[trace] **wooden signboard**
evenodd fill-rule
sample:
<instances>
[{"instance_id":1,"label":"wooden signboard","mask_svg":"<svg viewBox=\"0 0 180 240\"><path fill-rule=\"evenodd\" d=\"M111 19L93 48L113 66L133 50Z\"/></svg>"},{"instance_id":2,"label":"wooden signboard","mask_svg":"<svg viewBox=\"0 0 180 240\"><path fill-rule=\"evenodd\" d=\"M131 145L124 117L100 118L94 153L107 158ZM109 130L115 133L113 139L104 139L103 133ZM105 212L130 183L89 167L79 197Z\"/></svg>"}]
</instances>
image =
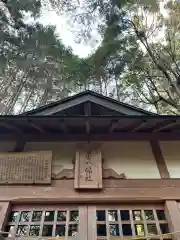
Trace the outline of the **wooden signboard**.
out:
<instances>
[{"instance_id":1,"label":"wooden signboard","mask_svg":"<svg viewBox=\"0 0 180 240\"><path fill-rule=\"evenodd\" d=\"M41 184L47 184L51 183L51 168L52 156L52 152L48 151L39 151L39 152L17 153L8 153L0 154L0 184L34 184L32 183Z\"/></svg>"},{"instance_id":2,"label":"wooden signboard","mask_svg":"<svg viewBox=\"0 0 180 240\"><path fill-rule=\"evenodd\" d=\"M77 189L101 189L102 187L102 158L100 149L93 149L91 150L80 150L76 152L75 168L75 172L74 187Z\"/></svg>"}]
</instances>

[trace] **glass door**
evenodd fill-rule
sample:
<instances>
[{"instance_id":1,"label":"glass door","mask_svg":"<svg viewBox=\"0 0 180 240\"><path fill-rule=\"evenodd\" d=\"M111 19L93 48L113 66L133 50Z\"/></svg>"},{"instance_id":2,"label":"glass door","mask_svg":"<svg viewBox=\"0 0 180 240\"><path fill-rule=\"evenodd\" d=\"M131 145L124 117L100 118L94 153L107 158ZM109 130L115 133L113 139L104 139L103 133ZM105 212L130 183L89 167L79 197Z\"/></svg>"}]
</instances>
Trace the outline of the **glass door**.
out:
<instances>
[{"instance_id":1,"label":"glass door","mask_svg":"<svg viewBox=\"0 0 180 240\"><path fill-rule=\"evenodd\" d=\"M7 223L4 229L7 233L5 237L14 240L19 238L27 240L33 239L32 240L42 239L55 240L55 239L64 240L128 240L139 237L144 240L151 240L150 235L152 235L158 240L171 239L171 235L159 236L156 238L155 235L159 235L169 233L168 224L165 214L164 207L161 205L126 204L112 205L108 205L50 205L35 205L37 206L29 205L18 205L12 207Z\"/></svg>"},{"instance_id":2,"label":"glass door","mask_svg":"<svg viewBox=\"0 0 180 240\"><path fill-rule=\"evenodd\" d=\"M19 205L13 206L9 215L8 221L5 228L5 232L7 232L6 237L10 239L20 238L23 239L49 239L70 240L75 239L82 240L87 240L87 206L80 206L82 205L74 206L69 205L67 206L63 205L59 206L58 205L50 206L41 205L37 206L28 206Z\"/></svg>"},{"instance_id":3,"label":"glass door","mask_svg":"<svg viewBox=\"0 0 180 240\"><path fill-rule=\"evenodd\" d=\"M165 214L163 206L159 205L142 205L138 204L130 205L124 205L122 204L117 206L113 205L104 205L88 206L88 240L111 240L130 239L139 237L145 240L150 240L149 235L159 235L164 234L169 232L168 225ZM157 237L156 240L171 239L171 235L167 235L163 237Z\"/></svg>"}]
</instances>

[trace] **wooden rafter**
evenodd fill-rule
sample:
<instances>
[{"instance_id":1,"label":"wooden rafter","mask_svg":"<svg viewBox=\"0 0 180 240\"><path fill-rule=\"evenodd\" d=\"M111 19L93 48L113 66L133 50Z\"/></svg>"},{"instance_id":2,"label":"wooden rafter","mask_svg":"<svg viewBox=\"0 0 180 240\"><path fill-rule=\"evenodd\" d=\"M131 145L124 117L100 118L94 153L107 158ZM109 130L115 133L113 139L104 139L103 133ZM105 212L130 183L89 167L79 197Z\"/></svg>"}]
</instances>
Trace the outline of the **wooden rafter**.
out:
<instances>
[{"instance_id":1,"label":"wooden rafter","mask_svg":"<svg viewBox=\"0 0 180 240\"><path fill-rule=\"evenodd\" d=\"M115 120L117 121L112 121L112 122L109 128L108 132L110 133L114 132L114 130L118 127L119 123L119 120Z\"/></svg>"},{"instance_id":2,"label":"wooden rafter","mask_svg":"<svg viewBox=\"0 0 180 240\"><path fill-rule=\"evenodd\" d=\"M22 132L19 127L18 127L7 122L0 122L0 126L4 126L4 127L15 131L21 133Z\"/></svg>"},{"instance_id":3,"label":"wooden rafter","mask_svg":"<svg viewBox=\"0 0 180 240\"><path fill-rule=\"evenodd\" d=\"M132 129L132 132L136 132L142 129L147 123L148 122L144 120L143 122L142 122Z\"/></svg>"},{"instance_id":4,"label":"wooden rafter","mask_svg":"<svg viewBox=\"0 0 180 240\"><path fill-rule=\"evenodd\" d=\"M37 125L37 123L33 123L33 121L32 120L28 120L29 124L30 122L31 127L32 127L42 133L44 133L45 132L43 128Z\"/></svg>"},{"instance_id":5,"label":"wooden rafter","mask_svg":"<svg viewBox=\"0 0 180 240\"><path fill-rule=\"evenodd\" d=\"M164 124L160 126L155 128L153 131L154 132L156 132L167 129L167 128L180 124L180 123L175 120L174 120L170 123L165 122Z\"/></svg>"}]
</instances>

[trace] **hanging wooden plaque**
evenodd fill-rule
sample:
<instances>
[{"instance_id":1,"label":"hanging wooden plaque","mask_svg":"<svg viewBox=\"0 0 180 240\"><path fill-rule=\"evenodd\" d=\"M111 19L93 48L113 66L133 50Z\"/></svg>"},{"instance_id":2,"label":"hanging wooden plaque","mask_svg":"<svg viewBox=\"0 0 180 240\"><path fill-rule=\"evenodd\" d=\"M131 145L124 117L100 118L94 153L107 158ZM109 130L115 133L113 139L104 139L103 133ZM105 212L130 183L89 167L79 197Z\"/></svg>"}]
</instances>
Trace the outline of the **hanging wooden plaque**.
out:
<instances>
[{"instance_id":1,"label":"hanging wooden plaque","mask_svg":"<svg viewBox=\"0 0 180 240\"><path fill-rule=\"evenodd\" d=\"M102 187L102 158L100 149L93 149L89 150L80 150L76 152L75 171L74 187L77 189L101 189Z\"/></svg>"},{"instance_id":2,"label":"hanging wooden plaque","mask_svg":"<svg viewBox=\"0 0 180 240\"><path fill-rule=\"evenodd\" d=\"M51 183L51 168L52 156L52 152L48 151L39 151L41 152L15 153L8 153L0 154L0 184L47 184Z\"/></svg>"}]
</instances>

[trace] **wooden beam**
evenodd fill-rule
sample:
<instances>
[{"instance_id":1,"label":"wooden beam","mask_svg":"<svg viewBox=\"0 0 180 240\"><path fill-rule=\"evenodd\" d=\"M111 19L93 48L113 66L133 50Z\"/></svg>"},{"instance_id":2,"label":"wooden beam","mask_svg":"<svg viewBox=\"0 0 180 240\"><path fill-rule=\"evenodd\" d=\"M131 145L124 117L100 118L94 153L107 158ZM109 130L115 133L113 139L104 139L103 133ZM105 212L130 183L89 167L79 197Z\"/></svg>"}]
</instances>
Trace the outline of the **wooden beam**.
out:
<instances>
[{"instance_id":1,"label":"wooden beam","mask_svg":"<svg viewBox=\"0 0 180 240\"><path fill-rule=\"evenodd\" d=\"M68 204L73 203L86 203L84 204L93 203L102 203L118 203L116 204L125 203L130 203L130 202L134 204L139 202L157 204L158 202L164 205L164 201L177 199L175 200L180 201L180 179L169 179L165 180L161 179L131 179L122 180L124 179L116 180L103 180L103 189L101 192L94 190L90 192L88 191L74 191L74 180L72 179L67 180L61 179L63 180L53 180L50 188L34 185L32 191L32 186L16 186L16 187L9 185L7 191L7 186L0 186L0 202L6 201L10 201L13 203L21 203L26 204L31 203L64 203ZM48 189L48 191L44 190Z\"/></svg>"},{"instance_id":2,"label":"wooden beam","mask_svg":"<svg viewBox=\"0 0 180 240\"><path fill-rule=\"evenodd\" d=\"M180 123L175 120L174 120L170 123L166 123L166 122L162 125L161 123L161 126L157 127L152 131L155 132L156 132L167 129L167 128L180 124Z\"/></svg>"},{"instance_id":3,"label":"wooden beam","mask_svg":"<svg viewBox=\"0 0 180 240\"><path fill-rule=\"evenodd\" d=\"M112 133L106 134L108 133L100 134L89 134L85 133L79 134L66 134L58 133L58 132L53 134L49 133L29 134L14 134L16 133L8 134L0 134L0 141L12 141L12 140L16 141L20 139L24 139L26 141L31 141L29 142L38 141L44 142L53 141L51 142L58 141L90 141L88 140L95 141L134 141L148 141L156 139L156 140L167 141L179 141L180 139L180 134L174 133L128 133L122 132L116 133Z\"/></svg>"},{"instance_id":4,"label":"wooden beam","mask_svg":"<svg viewBox=\"0 0 180 240\"><path fill-rule=\"evenodd\" d=\"M151 140L150 143L155 160L157 164L157 168L158 167L161 178L170 178L170 177L167 167L165 160L162 153L161 149L157 140Z\"/></svg>"},{"instance_id":5,"label":"wooden beam","mask_svg":"<svg viewBox=\"0 0 180 240\"><path fill-rule=\"evenodd\" d=\"M86 116L91 116L91 102L85 102L84 105L84 111Z\"/></svg>"},{"instance_id":6,"label":"wooden beam","mask_svg":"<svg viewBox=\"0 0 180 240\"><path fill-rule=\"evenodd\" d=\"M64 120L60 120L60 126L64 133L68 133L68 131L69 133L68 128Z\"/></svg>"},{"instance_id":7,"label":"wooden beam","mask_svg":"<svg viewBox=\"0 0 180 240\"><path fill-rule=\"evenodd\" d=\"M86 133L88 133L89 134L91 130L90 124L89 121L85 121Z\"/></svg>"},{"instance_id":8,"label":"wooden beam","mask_svg":"<svg viewBox=\"0 0 180 240\"><path fill-rule=\"evenodd\" d=\"M180 219L180 213L179 209L180 210L178 205L179 205L176 201L172 200L173 201L166 201L165 204L165 211L168 222L170 232L178 232L174 234L173 233L172 238L174 240L180 240L180 225L179 227Z\"/></svg>"},{"instance_id":9,"label":"wooden beam","mask_svg":"<svg viewBox=\"0 0 180 240\"><path fill-rule=\"evenodd\" d=\"M85 102L84 105L84 110L85 116L91 116L92 112L91 114L91 102ZM85 122L86 133L88 133L89 134L91 130L90 122L87 120Z\"/></svg>"}]
</instances>

